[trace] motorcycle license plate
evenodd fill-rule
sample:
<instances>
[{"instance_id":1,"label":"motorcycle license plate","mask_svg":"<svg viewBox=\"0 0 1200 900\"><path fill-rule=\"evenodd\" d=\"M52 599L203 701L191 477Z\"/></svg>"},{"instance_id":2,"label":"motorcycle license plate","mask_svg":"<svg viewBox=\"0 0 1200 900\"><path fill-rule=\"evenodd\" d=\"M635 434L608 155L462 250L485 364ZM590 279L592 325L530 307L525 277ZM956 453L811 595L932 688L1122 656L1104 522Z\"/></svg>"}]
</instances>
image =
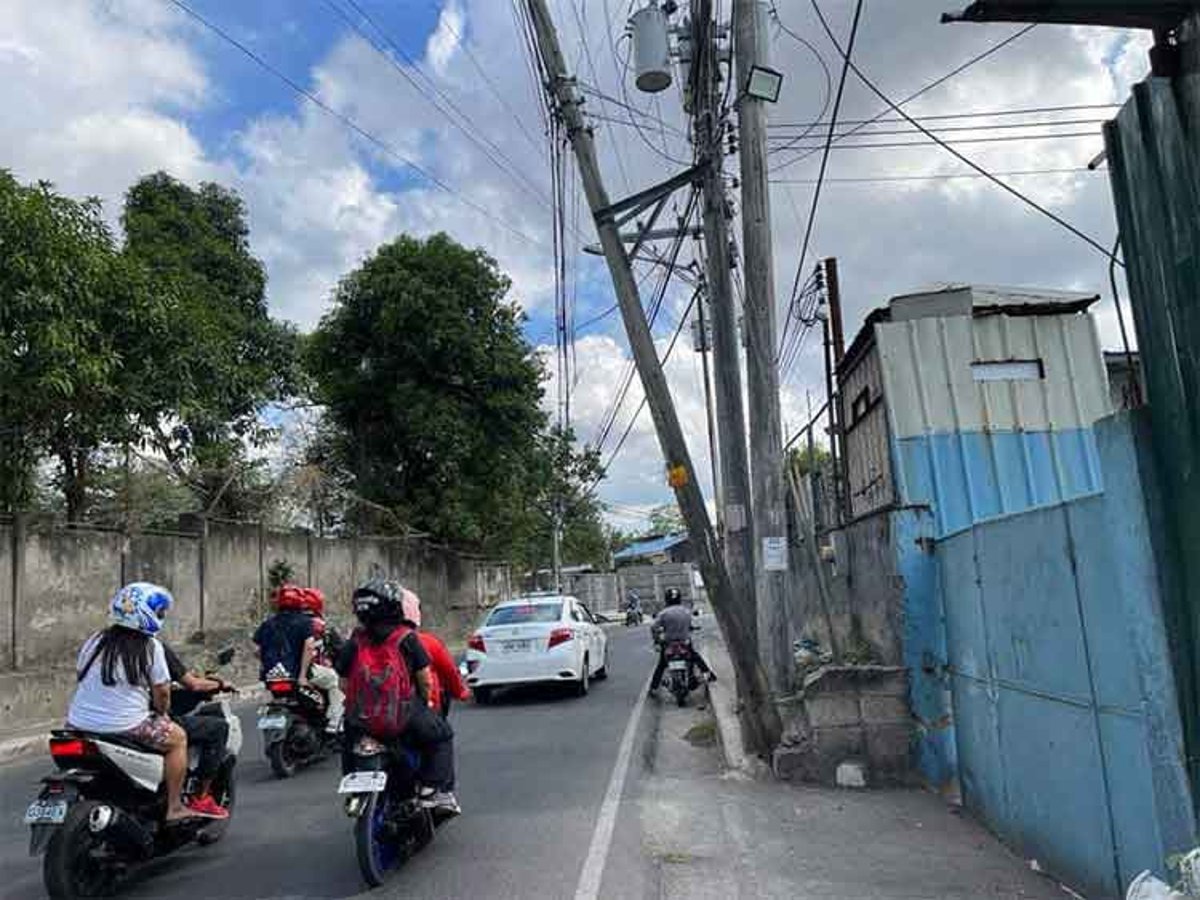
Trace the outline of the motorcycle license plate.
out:
<instances>
[{"instance_id":1,"label":"motorcycle license plate","mask_svg":"<svg viewBox=\"0 0 1200 900\"><path fill-rule=\"evenodd\" d=\"M30 804L25 813L23 822L27 825L55 825L64 823L68 809L68 804L66 800L37 800Z\"/></svg>"},{"instance_id":2,"label":"motorcycle license plate","mask_svg":"<svg viewBox=\"0 0 1200 900\"><path fill-rule=\"evenodd\" d=\"M350 773L342 778L338 790L338 794L378 793L385 789L387 782L387 773L380 771L364 771Z\"/></svg>"},{"instance_id":3,"label":"motorcycle license plate","mask_svg":"<svg viewBox=\"0 0 1200 900\"><path fill-rule=\"evenodd\" d=\"M668 669L672 671L681 671L687 669L687 662L684 660L673 660L668 662Z\"/></svg>"},{"instance_id":4,"label":"motorcycle license plate","mask_svg":"<svg viewBox=\"0 0 1200 900\"><path fill-rule=\"evenodd\" d=\"M287 717L284 715L271 715L267 716L262 716L258 719L257 726L259 730L280 730L286 728L287 724Z\"/></svg>"}]
</instances>

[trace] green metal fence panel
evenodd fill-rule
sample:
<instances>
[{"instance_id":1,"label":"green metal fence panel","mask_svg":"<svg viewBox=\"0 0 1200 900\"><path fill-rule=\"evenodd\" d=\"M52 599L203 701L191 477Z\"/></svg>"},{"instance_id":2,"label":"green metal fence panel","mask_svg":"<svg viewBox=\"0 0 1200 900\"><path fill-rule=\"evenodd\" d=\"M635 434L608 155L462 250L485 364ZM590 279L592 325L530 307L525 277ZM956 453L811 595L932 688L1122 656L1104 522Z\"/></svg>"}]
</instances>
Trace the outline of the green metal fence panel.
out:
<instances>
[{"instance_id":1,"label":"green metal fence panel","mask_svg":"<svg viewBox=\"0 0 1200 900\"><path fill-rule=\"evenodd\" d=\"M1163 564L1165 613L1184 728L1188 768L1194 797L1200 797L1200 111L1200 73L1174 79L1152 78L1136 86L1132 96L1115 121L1106 126L1106 143L1139 346L1145 372L1155 442L1154 465L1163 506L1162 531L1156 544Z\"/></svg>"}]
</instances>

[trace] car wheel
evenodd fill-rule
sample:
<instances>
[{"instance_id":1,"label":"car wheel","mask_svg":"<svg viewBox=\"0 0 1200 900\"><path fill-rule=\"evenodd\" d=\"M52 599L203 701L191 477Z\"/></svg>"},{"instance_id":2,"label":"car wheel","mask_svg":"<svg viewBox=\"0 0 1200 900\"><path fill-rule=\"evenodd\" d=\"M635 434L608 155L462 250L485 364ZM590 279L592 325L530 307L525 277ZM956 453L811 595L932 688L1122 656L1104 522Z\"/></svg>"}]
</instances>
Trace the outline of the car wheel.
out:
<instances>
[{"instance_id":1,"label":"car wheel","mask_svg":"<svg viewBox=\"0 0 1200 900\"><path fill-rule=\"evenodd\" d=\"M581 676L574 686L574 692L577 697L585 697L589 693L590 685L589 659L585 654L581 670Z\"/></svg>"},{"instance_id":2,"label":"car wheel","mask_svg":"<svg viewBox=\"0 0 1200 900\"><path fill-rule=\"evenodd\" d=\"M607 662L607 646L605 646L603 661L600 668L595 672L593 676L595 680L603 680L608 677Z\"/></svg>"}]
</instances>

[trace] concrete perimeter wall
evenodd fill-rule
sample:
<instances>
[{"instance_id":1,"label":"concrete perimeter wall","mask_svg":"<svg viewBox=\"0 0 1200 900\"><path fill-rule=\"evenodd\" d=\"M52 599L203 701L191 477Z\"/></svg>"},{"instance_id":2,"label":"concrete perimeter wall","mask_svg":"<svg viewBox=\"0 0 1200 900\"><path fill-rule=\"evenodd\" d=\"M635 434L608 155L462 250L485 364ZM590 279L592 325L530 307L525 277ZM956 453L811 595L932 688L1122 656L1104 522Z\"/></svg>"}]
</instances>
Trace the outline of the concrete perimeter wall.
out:
<instances>
[{"instance_id":1,"label":"concrete perimeter wall","mask_svg":"<svg viewBox=\"0 0 1200 900\"><path fill-rule=\"evenodd\" d=\"M122 583L141 579L165 585L177 599L165 635L174 643L211 638L242 644L268 610L268 571L280 561L290 566L294 582L317 586L326 593L328 619L345 632L352 624L349 600L354 585L372 574L383 574L401 581L422 597L424 624L452 643L462 639L488 607L512 594L508 565L468 557L418 539L376 537L329 539L296 532L274 532L258 524L192 519L180 532L127 535L112 531L60 527L28 516L0 521L0 737L25 724L60 719L73 683L74 659L82 640L104 624L108 600Z\"/></svg>"}]
</instances>

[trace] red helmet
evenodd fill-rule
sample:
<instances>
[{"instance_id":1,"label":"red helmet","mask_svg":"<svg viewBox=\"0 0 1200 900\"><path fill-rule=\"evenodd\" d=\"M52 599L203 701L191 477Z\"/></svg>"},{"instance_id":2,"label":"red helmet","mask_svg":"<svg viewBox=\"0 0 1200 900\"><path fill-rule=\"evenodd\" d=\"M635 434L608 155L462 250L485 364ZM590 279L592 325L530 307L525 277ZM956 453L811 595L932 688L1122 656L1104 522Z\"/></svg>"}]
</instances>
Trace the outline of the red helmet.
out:
<instances>
[{"instance_id":1,"label":"red helmet","mask_svg":"<svg viewBox=\"0 0 1200 900\"><path fill-rule=\"evenodd\" d=\"M323 593L319 588L305 588L301 590L302 595L300 610L311 615L319 617L323 615L325 601Z\"/></svg>"},{"instance_id":2,"label":"red helmet","mask_svg":"<svg viewBox=\"0 0 1200 900\"><path fill-rule=\"evenodd\" d=\"M274 596L275 607L280 611L300 611L304 609L306 589L293 584L284 584L277 589Z\"/></svg>"}]
</instances>

